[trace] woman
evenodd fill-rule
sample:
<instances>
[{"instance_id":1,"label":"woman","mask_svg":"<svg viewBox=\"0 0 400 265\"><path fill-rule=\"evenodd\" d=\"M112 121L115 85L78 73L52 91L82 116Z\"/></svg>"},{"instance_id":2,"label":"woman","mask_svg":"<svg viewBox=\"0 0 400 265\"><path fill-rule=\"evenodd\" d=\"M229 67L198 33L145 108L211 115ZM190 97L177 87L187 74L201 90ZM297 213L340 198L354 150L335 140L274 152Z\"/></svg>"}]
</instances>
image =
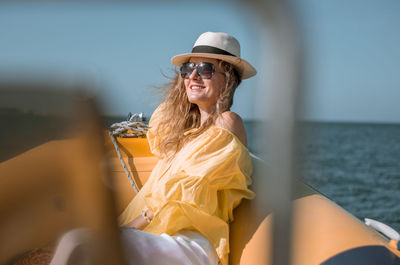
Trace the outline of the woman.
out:
<instances>
[{"instance_id":1,"label":"woman","mask_svg":"<svg viewBox=\"0 0 400 265\"><path fill-rule=\"evenodd\" d=\"M239 203L242 198L251 199L254 195L246 186L250 184L251 164L250 158L246 145L246 133L241 117L230 110L235 90L241 81L256 74L255 69L247 62L240 58L240 45L235 38L225 33L205 32L198 38L191 53L174 56L171 63L180 67L180 71L172 81L164 101L157 109L151 118L148 138L152 152L160 158L148 181L120 216L121 225L143 230L149 233L131 229L123 229L122 236L127 249L135 252L140 257L142 264L214 264L219 263L228 265L229 243L229 224L233 219L232 211Z\"/></svg>"},{"instance_id":2,"label":"woman","mask_svg":"<svg viewBox=\"0 0 400 265\"><path fill-rule=\"evenodd\" d=\"M121 235L128 261L134 264L172 264L202 264L213 265L218 263L228 265L229 243L229 224L233 219L232 211L243 198L251 199L255 195L246 187L251 183L250 175L252 170L250 157L246 145L246 133L240 116L230 110L233 100L234 91L241 81L256 74L255 69L247 62L240 58L240 45L236 39L225 33L205 32L197 40L191 53L178 55L172 58L172 63L180 68L166 93L165 99L154 113L150 121L150 129L147 135L151 150L159 159L149 179L120 216Z\"/></svg>"}]
</instances>

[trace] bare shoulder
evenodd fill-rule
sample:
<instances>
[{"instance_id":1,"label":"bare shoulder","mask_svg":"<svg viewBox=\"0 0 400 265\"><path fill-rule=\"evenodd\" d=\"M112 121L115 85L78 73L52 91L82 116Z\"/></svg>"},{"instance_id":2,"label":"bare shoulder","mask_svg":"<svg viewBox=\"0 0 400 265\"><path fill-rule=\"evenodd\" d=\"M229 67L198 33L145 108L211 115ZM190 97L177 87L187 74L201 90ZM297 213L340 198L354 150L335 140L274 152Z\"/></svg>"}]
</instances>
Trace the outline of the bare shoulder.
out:
<instances>
[{"instance_id":1,"label":"bare shoulder","mask_svg":"<svg viewBox=\"0 0 400 265\"><path fill-rule=\"evenodd\" d=\"M246 146L247 146L247 139L246 132L242 118L236 113L231 111L225 111L218 117L216 121L216 125L230 131L231 132L238 137L241 142Z\"/></svg>"}]
</instances>

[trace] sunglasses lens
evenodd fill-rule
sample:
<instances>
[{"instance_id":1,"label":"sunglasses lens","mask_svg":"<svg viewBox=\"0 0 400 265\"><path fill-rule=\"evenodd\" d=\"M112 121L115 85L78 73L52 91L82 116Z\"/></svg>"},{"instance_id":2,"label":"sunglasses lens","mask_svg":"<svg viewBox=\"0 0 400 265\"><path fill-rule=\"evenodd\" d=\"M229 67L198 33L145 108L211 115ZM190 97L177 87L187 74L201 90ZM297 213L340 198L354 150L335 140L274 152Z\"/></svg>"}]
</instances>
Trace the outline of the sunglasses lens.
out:
<instances>
[{"instance_id":1,"label":"sunglasses lens","mask_svg":"<svg viewBox=\"0 0 400 265\"><path fill-rule=\"evenodd\" d=\"M215 71L214 65L210 63L200 63L197 67L197 71L198 73L202 79L211 79L213 74Z\"/></svg>"},{"instance_id":2,"label":"sunglasses lens","mask_svg":"<svg viewBox=\"0 0 400 265\"><path fill-rule=\"evenodd\" d=\"M186 79L189 78L189 77L194 70L195 68L193 63L183 63L180 69L181 77Z\"/></svg>"},{"instance_id":3,"label":"sunglasses lens","mask_svg":"<svg viewBox=\"0 0 400 265\"><path fill-rule=\"evenodd\" d=\"M196 68L197 72L197 75L201 77L203 79L211 79L215 71L215 67L212 63L202 62L197 65L196 67L194 63L187 62L189 63L183 63L181 67L180 68L180 73L182 78L188 79L192 73Z\"/></svg>"}]
</instances>

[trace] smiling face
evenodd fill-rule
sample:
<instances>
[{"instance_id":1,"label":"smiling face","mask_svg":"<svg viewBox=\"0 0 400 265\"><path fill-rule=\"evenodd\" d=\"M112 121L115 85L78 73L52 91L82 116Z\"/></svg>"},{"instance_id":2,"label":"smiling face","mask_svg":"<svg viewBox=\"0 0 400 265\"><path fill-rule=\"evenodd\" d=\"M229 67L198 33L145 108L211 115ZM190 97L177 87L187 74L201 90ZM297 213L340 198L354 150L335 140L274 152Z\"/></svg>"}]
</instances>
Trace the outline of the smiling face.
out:
<instances>
[{"instance_id":1,"label":"smiling face","mask_svg":"<svg viewBox=\"0 0 400 265\"><path fill-rule=\"evenodd\" d=\"M189 102L197 105L201 109L210 109L215 108L220 91L225 85L226 80L225 75L220 67L218 62L216 59L199 57L194 57L189 60L197 66L201 62L208 62L214 64L216 71L213 75L211 79L203 79L197 75L197 70L193 71L189 78L184 80L185 87Z\"/></svg>"}]
</instances>

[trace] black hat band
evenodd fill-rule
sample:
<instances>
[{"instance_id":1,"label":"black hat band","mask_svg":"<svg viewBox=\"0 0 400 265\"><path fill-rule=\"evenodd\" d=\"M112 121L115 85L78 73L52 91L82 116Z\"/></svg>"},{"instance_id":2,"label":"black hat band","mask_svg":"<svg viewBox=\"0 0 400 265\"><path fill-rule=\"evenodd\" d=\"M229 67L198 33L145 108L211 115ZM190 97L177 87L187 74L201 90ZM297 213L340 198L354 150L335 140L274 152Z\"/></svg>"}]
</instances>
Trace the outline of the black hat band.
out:
<instances>
[{"instance_id":1,"label":"black hat band","mask_svg":"<svg viewBox=\"0 0 400 265\"><path fill-rule=\"evenodd\" d=\"M193 53L211 53L216 54L227 55L236 57L238 57L224 50L211 46L203 45L199 45L201 46L197 46L193 47L192 52Z\"/></svg>"}]
</instances>

